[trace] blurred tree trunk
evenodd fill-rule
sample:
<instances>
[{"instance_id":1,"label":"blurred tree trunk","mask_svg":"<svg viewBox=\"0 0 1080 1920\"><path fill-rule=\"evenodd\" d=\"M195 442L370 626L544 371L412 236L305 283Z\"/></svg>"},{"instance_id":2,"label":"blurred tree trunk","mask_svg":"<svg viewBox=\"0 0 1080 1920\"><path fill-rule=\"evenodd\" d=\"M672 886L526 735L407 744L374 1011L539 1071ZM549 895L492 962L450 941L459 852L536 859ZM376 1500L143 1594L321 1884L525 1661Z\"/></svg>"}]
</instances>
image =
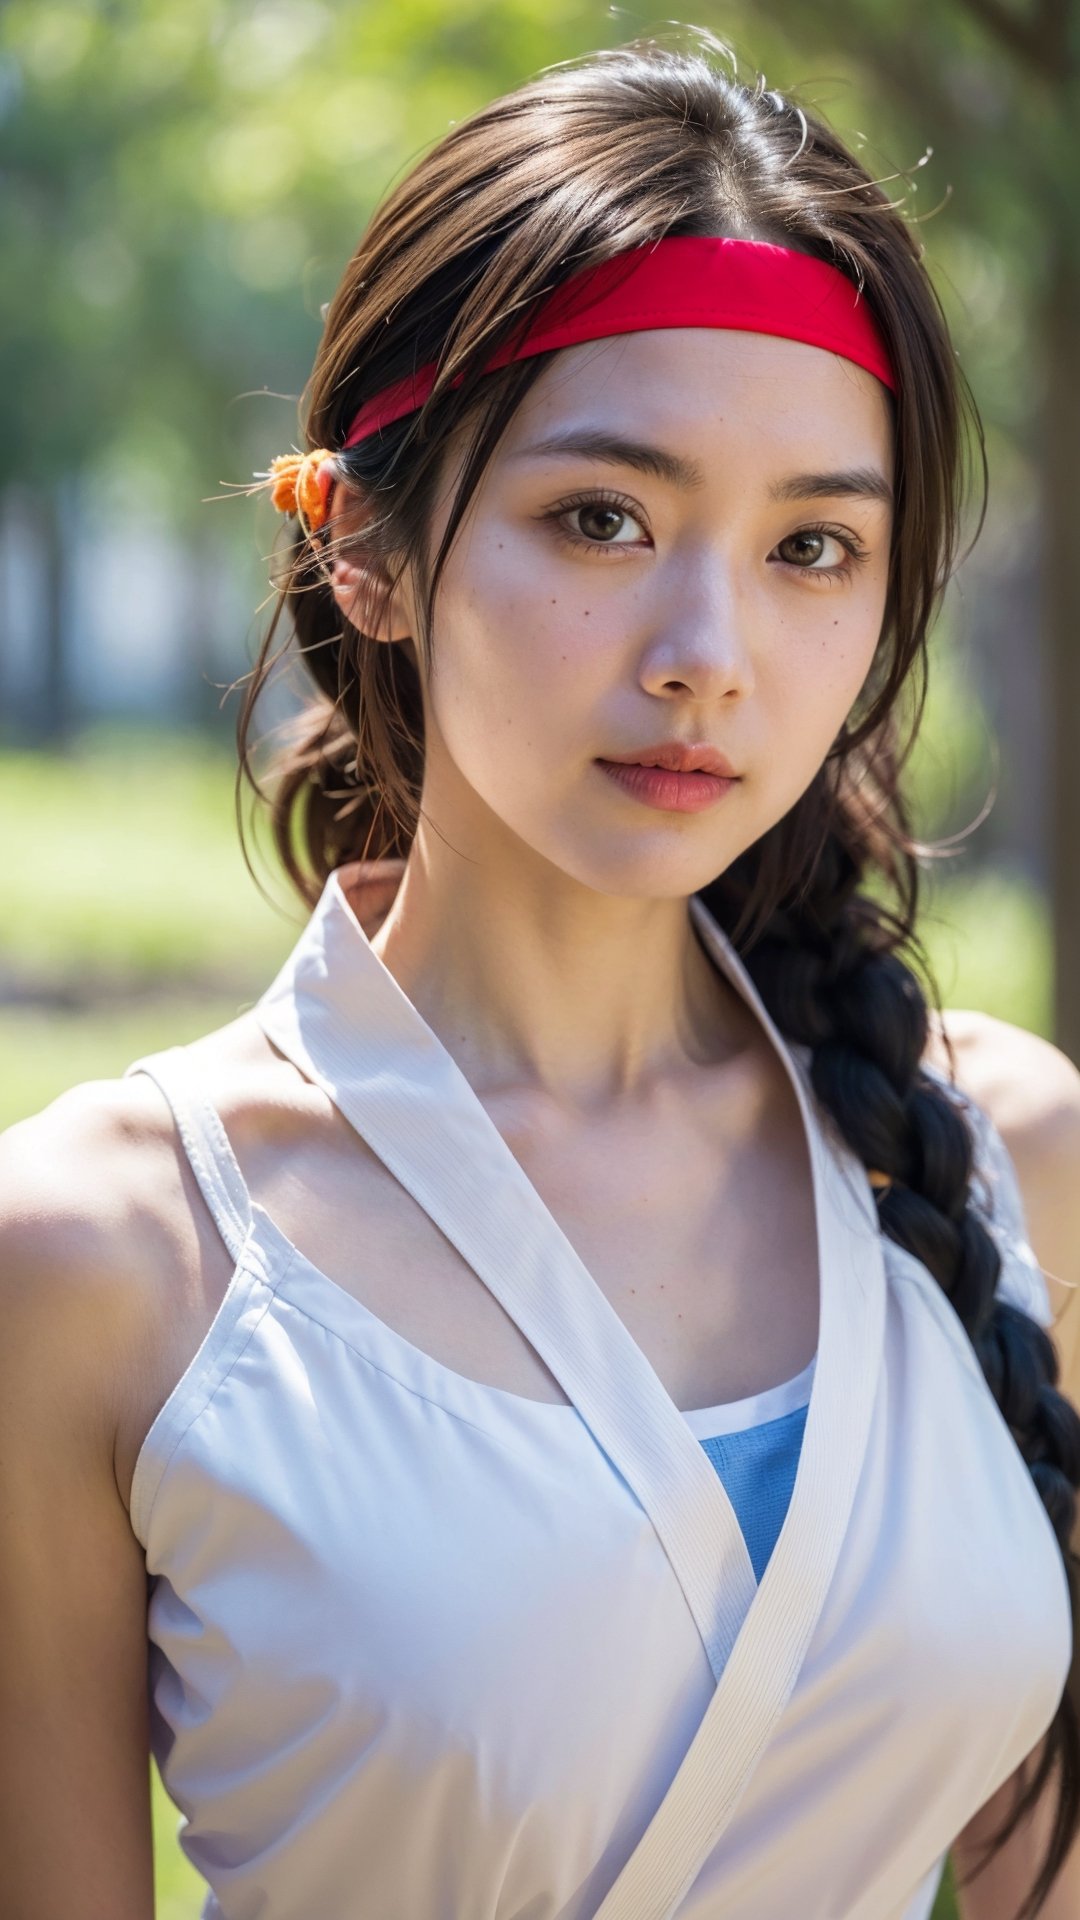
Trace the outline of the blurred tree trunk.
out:
<instances>
[{"instance_id":1,"label":"blurred tree trunk","mask_svg":"<svg viewBox=\"0 0 1080 1920\"><path fill-rule=\"evenodd\" d=\"M5 493L1 504L5 533L3 552L3 629L0 633L0 710L4 739L20 747L64 747L71 736L76 717L70 653L70 579L76 491L67 479L59 477Z\"/></svg>"},{"instance_id":2,"label":"blurred tree trunk","mask_svg":"<svg viewBox=\"0 0 1080 1920\"><path fill-rule=\"evenodd\" d=\"M188 665L185 699L188 720L200 729L211 732L220 731L220 691L215 685L216 657L215 640L218 615L218 589L222 557L218 544L204 525L194 525L188 534L185 607L187 631L185 637L184 657Z\"/></svg>"},{"instance_id":3,"label":"blurred tree trunk","mask_svg":"<svg viewBox=\"0 0 1080 1920\"><path fill-rule=\"evenodd\" d=\"M61 479L39 490L36 514L41 533L42 593L40 636L42 656L34 743L61 748L70 740L74 719L74 701L71 680L68 637L70 600L70 546L75 535L67 500L69 489Z\"/></svg>"},{"instance_id":4,"label":"blurred tree trunk","mask_svg":"<svg viewBox=\"0 0 1080 1920\"><path fill-rule=\"evenodd\" d=\"M28 620L38 659L28 684L12 693L12 719L16 742L23 747L66 747L75 726L75 692L71 683L71 644L69 640L69 612L71 608L71 555L75 538L76 488L62 475L41 482L28 494L29 513L21 522L33 546L33 574L37 604Z\"/></svg>"},{"instance_id":5,"label":"blurred tree trunk","mask_svg":"<svg viewBox=\"0 0 1080 1920\"><path fill-rule=\"evenodd\" d=\"M1051 791L1051 879L1055 932L1056 971L1054 1001L1055 1040L1074 1061L1080 1063L1080 550L1077 504L1077 469L1080 456L1080 246L1070 231L1053 235L1042 320L1046 372L1042 427L1043 447L1043 506L1047 664L1050 722Z\"/></svg>"},{"instance_id":6,"label":"blurred tree trunk","mask_svg":"<svg viewBox=\"0 0 1080 1920\"><path fill-rule=\"evenodd\" d=\"M1033 343L1042 367L1042 400L1038 442L1044 581L1042 635L1018 635L1018 645L1037 648L1041 637L1049 707L1050 872L1054 954L1054 1040L1072 1059L1080 1064L1080 870L1076 842L1080 821L1080 574L1077 551L1077 522L1080 505L1080 379L1077 371L1080 346L1080 227L1075 204L1075 148L1080 100L1080 9L1074 0L1038 0L1032 8L1015 11L1000 0L965 0L968 9L1025 77L1045 116L1033 149L1023 153L1023 166L1031 184L1031 232L1043 242L1044 261L1041 290L1033 309Z\"/></svg>"}]
</instances>

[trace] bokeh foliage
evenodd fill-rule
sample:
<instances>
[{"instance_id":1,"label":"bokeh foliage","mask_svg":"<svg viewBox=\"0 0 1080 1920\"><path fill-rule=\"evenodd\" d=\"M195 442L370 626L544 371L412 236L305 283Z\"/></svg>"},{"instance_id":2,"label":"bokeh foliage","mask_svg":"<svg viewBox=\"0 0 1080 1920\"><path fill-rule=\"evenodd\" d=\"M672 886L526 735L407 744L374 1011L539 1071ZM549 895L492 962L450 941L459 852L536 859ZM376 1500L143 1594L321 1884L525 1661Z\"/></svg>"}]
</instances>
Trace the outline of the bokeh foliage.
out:
<instances>
[{"instance_id":1,"label":"bokeh foliage","mask_svg":"<svg viewBox=\"0 0 1080 1920\"><path fill-rule=\"evenodd\" d=\"M376 199L446 125L539 67L664 24L634 9L554 0L418 0L111 0L10 0L0 14L0 325L10 377L0 383L0 484L20 488L55 525L57 566L64 564L57 489L75 473L114 505L149 501L196 537L207 516L226 516L246 565L268 531L244 502L203 504L297 439L296 404L320 332L320 312ZM1076 475L1052 464L1063 344L1051 341L1048 314L1080 309L1060 294L1080 251L1076 4L958 0L774 0L768 11L745 5L696 4L693 18L734 46L744 75L798 91L845 132L918 220L957 347L987 421L994 490L988 531L1026 516L1041 541L1067 545ZM243 876L233 833L228 759L198 740L86 741L77 757L11 756L0 763L0 818L21 828L5 837L0 965L37 985L37 998L0 1014L2 1125L76 1081L117 1072L138 1053L205 1031L251 1003L295 934L292 903L276 915ZM924 929L948 1003L980 1006L1041 1032L1052 1032L1050 908L1024 874L974 870L966 853L937 865ZM921 831L955 833L976 816L985 795L987 725L946 625L939 639L929 731L915 765ZM170 1920L194 1913L194 1878L175 1852L175 1814L156 1794L160 1912ZM1020 643L1048 662L1080 623L1037 608ZM74 955L79 977L64 1008Z\"/></svg>"},{"instance_id":2,"label":"bokeh foliage","mask_svg":"<svg viewBox=\"0 0 1080 1920\"><path fill-rule=\"evenodd\" d=\"M289 407L267 401L255 413L237 397L257 390L295 396L307 373L325 302L376 198L449 123L537 68L663 25L639 10L555 0L375 0L335 7L313 0L187 0L181 9L164 0L12 0L0 14L0 111L5 189L0 199L0 332L19 379L0 385L0 446L25 479L38 482L88 466L137 467L176 513L195 512L231 462L254 443L276 452ZM1071 128L1047 123L1039 88L966 3L777 0L766 15L752 7L698 5L692 17L734 46L745 78L761 67L773 85L796 88L831 116L882 177L908 171L892 188L917 218L939 206L924 235L960 349L991 420L1018 437L1036 415L1040 362L1029 350L1030 316L1048 269L1047 227L1060 216L1075 220L1077 157Z\"/></svg>"}]
</instances>

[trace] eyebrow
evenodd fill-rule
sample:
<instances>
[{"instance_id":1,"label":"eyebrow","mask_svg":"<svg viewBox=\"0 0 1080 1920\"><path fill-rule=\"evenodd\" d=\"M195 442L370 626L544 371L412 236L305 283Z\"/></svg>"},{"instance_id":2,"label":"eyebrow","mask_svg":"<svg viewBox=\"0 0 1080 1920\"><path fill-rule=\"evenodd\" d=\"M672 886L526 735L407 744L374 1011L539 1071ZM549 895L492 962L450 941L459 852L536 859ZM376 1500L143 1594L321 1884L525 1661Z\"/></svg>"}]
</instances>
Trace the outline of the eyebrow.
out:
<instances>
[{"instance_id":1,"label":"eyebrow","mask_svg":"<svg viewBox=\"0 0 1080 1920\"><path fill-rule=\"evenodd\" d=\"M512 459L583 456L611 464L627 466L685 491L701 488L706 479L700 462L686 459L656 445L598 429L571 429L547 436L518 450ZM798 501L820 497L851 496L875 500L891 506L895 497L886 476L872 466L793 474L772 483L766 491L771 501Z\"/></svg>"}]
</instances>

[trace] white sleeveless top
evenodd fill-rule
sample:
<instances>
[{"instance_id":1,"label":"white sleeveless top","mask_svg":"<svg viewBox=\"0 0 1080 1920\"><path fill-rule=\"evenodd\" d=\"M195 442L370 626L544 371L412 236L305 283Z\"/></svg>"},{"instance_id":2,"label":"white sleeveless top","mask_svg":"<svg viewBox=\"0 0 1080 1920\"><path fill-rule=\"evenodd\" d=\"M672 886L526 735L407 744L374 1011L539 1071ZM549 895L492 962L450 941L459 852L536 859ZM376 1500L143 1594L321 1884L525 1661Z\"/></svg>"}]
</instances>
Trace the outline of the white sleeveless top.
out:
<instances>
[{"instance_id":1,"label":"white sleeveless top","mask_svg":"<svg viewBox=\"0 0 1080 1920\"><path fill-rule=\"evenodd\" d=\"M304 933L254 1009L266 1034L332 1101L475 1270L541 1355L572 1404L544 1403L467 1379L418 1349L306 1260L251 1197L182 1046L131 1063L160 1082L236 1268L211 1328L147 1435L133 1475L132 1524L147 1553L153 1753L182 1818L180 1845L208 1884L203 1920L778 1920L928 1920L949 1844L1050 1726L1070 1670L1071 1623L1066 1575L1050 1521L951 1305L923 1265L881 1235L868 1178L811 1093L807 1051L784 1042L729 940L696 896L688 908L703 946L760 1020L796 1090L811 1156L820 1288L819 1342L794 1492L760 1585L725 1487L695 1432L548 1211L453 1059L374 952L346 897L360 863L331 876ZM986 1116L972 1107L980 1142L979 1200L1003 1251L1001 1291L1049 1325L1047 1292L1027 1241L1014 1169Z\"/></svg>"}]
</instances>

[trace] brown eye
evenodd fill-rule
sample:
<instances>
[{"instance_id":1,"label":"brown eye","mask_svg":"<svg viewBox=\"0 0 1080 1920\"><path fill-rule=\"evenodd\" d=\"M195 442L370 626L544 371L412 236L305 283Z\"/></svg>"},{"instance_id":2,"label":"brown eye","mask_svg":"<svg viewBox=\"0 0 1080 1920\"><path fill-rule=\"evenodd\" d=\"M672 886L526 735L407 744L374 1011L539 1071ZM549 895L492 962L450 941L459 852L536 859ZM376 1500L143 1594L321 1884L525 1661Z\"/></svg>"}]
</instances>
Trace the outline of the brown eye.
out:
<instances>
[{"instance_id":1,"label":"brown eye","mask_svg":"<svg viewBox=\"0 0 1080 1920\"><path fill-rule=\"evenodd\" d=\"M799 532L787 537L780 544L780 549L787 548L794 550L788 555L784 556L797 565L811 564L821 558L825 540L830 537L821 532L808 530Z\"/></svg>"},{"instance_id":2,"label":"brown eye","mask_svg":"<svg viewBox=\"0 0 1080 1920\"><path fill-rule=\"evenodd\" d=\"M605 541L612 539L619 532L621 523L626 517L622 510L609 506L596 504L581 507L575 510L579 518L578 523L582 532L589 538Z\"/></svg>"},{"instance_id":3,"label":"brown eye","mask_svg":"<svg viewBox=\"0 0 1080 1920\"><path fill-rule=\"evenodd\" d=\"M781 541L776 550L783 564L803 574L806 579L827 585L844 583L852 578L857 567L866 559L868 551L850 532L825 525L811 525L798 530ZM829 544L838 551L839 557L832 565L821 565L820 561Z\"/></svg>"},{"instance_id":4,"label":"brown eye","mask_svg":"<svg viewBox=\"0 0 1080 1920\"><path fill-rule=\"evenodd\" d=\"M583 554L595 554L608 550L641 550L643 533L648 537L644 522L635 504L606 491L602 493L577 494L565 499L539 516L541 520L552 524L565 544Z\"/></svg>"}]
</instances>

